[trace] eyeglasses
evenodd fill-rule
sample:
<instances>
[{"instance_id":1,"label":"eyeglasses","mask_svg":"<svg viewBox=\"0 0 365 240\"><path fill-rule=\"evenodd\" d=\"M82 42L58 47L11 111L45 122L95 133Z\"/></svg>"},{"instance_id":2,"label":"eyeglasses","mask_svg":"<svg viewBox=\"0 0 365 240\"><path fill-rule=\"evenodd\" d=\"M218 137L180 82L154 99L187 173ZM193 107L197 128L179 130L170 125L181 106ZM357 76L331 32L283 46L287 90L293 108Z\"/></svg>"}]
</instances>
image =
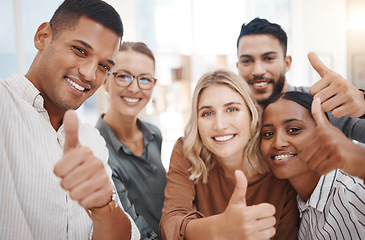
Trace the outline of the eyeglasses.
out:
<instances>
[{"instance_id":1,"label":"eyeglasses","mask_svg":"<svg viewBox=\"0 0 365 240\"><path fill-rule=\"evenodd\" d=\"M157 80L156 78L150 77L145 77L135 76L119 72L108 72L108 75L114 75L114 79L117 85L121 87L127 87L131 85L134 79L138 80L137 81L137 83L140 89L147 90L151 89L154 85Z\"/></svg>"}]
</instances>

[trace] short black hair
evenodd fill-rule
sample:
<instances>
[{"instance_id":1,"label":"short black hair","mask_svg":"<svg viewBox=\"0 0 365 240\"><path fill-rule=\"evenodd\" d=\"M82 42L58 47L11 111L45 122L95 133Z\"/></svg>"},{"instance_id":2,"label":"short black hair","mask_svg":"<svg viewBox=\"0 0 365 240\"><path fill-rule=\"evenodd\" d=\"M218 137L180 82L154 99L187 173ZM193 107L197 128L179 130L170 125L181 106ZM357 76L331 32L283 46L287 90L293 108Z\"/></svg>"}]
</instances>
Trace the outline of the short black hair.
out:
<instances>
[{"instance_id":1,"label":"short black hair","mask_svg":"<svg viewBox=\"0 0 365 240\"><path fill-rule=\"evenodd\" d=\"M53 38L57 37L57 34L63 30L71 28L75 26L78 22L80 18L84 16L89 18L95 21L112 30L116 33L122 38L124 31L122 21L119 14L117 12L112 6L105 2L101 0L65 0L58 8L53 15L50 21L50 23L53 33Z\"/></svg>"},{"instance_id":2,"label":"short black hair","mask_svg":"<svg viewBox=\"0 0 365 240\"><path fill-rule=\"evenodd\" d=\"M268 20L259 18L258 17L247 23L242 24L241 29L239 36L237 40L237 48L238 50L239 40L244 36L254 34L267 34L271 35L277 39L279 40L279 42L283 48L284 54L284 56L286 56L287 48L287 36L286 32L282 29L280 25L273 23L269 22Z\"/></svg>"}]
</instances>

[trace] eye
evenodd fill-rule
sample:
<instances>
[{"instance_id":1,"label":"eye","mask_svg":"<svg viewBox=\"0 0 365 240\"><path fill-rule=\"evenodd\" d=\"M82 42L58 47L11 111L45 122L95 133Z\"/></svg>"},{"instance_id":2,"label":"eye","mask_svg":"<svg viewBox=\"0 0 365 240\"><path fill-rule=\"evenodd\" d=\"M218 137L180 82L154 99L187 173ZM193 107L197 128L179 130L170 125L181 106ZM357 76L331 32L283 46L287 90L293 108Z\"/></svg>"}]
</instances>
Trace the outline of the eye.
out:
<instances>
[{"instance_id":1,"label":"eye","mask_svg":"<svg viewBox=\"0 0 365 240\"><path fill-rule=\"evenodd\" d=\"M100 66L102 71L105 72L109 72L111 68L107 65L103 64L99 64L99 66Z\"/></svg>"},{"instance_id":2,"label":"eye","mask_svg":"<svg viewBox=\"0 0 365 240\"><path fill-rule=\"evenodd\" d=\"M261 133L261 137L264 138L269 138L274 135L274 133L270 131L265 131Z\"/></svg>"},{"instance_id":3,"label":"eye","mask_svg":"<svg viewBox=\"0 0 365 240\"><path fill-rule=\"evenodd\" d=\"M150 78L146 77L140 77L139 80L141 83L151 83L154 81Z\"/></svg>"},{"instance_id":4,"label":"eye","mask_svg":"<svg viewBox=\"0 0 365 240\"><path fill-rule=\"evenodd\" d=\"M250 59L241 59L241 61L240 61L243 65L247 65L253 61Z\"/></svg>"},{"instance_id":5,"label":"eye","mask_svg":"<svg viewBox=\"0 0 365 240\"><path fill-rule=\"evenodd\" d=\"M267 56L264 60L268 62L271 62L275 60L276 58L275 57Z\"/></svg>"},{"instance_id":6,"label":"eye","mask_svg":"<svg viewBox=\"0 0 365 240\"><path fill-rule=\"evenodd\" d=\"M78 56L83 57L88 55L87 51L84 50L84 49L77 46L72 46L72 49L74 53Z\"/></svg>"},{"instance_id":7,"label":"eye","mask_svg":"<svg viewBox=\"0 0 365 240\"><path fill-rule=\"evenodd\" d=\"M117 73L116 77L118 80L122 80L125 81L130 82L132 81L132 77L128 75L119 73Z\"/></svg>"},{"instance_id":8,"label":"eye","mask_svg":"<svg viewBox=\"0 0 365 240\"><path fill-rule=\"evenodd\" d=\"M227 112L234 112L238 111L238 108L234 107L229 107L231 108L228 108Z\"/></svg>"},{"instance_id":9,"label":"eye","mask_svg":"<svg viewBox=\"0 0 365 240\"><path fill-rule=\"evenodd\" d=\"M209 111L205 111L207 112L203 112L201 116L204 117L211 116L213 113Z\"/></svg>"},{"instance_id":10,"label":"eye","mask_svg":"<svg viewBox=\"0 0 365 240\"><path fill-rule=\"evenodd\" d=\"M299 134L300 133L302 129L297 127L292 127L288 129L288 133L295 134Z\"/></svg>"}]
</instances>

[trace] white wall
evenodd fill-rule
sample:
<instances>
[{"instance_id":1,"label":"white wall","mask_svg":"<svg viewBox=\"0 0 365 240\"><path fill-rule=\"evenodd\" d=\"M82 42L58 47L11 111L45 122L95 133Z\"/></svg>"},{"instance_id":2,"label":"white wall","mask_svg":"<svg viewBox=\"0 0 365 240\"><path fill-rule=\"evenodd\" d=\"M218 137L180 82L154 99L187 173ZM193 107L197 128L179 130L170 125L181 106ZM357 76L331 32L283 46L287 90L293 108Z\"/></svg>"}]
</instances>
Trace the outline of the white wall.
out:
<instances>
[{"instance_id":1,"label":"white wall","mask_svg":"<svg viewBox=\"0 0 365 240\"><path fill-rule=\"evenodd\" d=\"M291 71L288 81L294 85L312 85L313 81L318 80L318 76L311 68L307 56L308 51L315 51L326 65L342 75L347 77L346 53L346 0L292 0L292 27L291 31L292 35L289 39L291 47L289 54L293 56L293 63Z\"/></svg>"}]
</instances>

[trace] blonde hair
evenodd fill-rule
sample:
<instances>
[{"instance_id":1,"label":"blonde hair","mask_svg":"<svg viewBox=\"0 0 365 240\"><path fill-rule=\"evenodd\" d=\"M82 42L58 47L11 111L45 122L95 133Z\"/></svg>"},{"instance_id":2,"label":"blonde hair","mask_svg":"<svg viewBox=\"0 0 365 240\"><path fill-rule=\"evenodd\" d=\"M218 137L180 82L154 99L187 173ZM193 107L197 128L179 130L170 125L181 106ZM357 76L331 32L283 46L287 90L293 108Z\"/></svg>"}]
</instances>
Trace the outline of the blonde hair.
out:
<instances>
[{"instance_id":1,"label":"blonde hair","mask_svg":"<svg viewBox=\"0 0 365 240\"><path fill-rule=\"evenodd\" d=\"M224 70L217 70L215 71L206 73L198 81L193 94L191 114L184 132L183 150L185 157L191 162L192 166L189 170L191 174L189 179L196 181L202 178L203 183L206 183L208 179L208 172L213 168L216 163L213 153L208 150L203 144L198 132L198 112L198 104L200 95L206 88L215 84L221 84L229 87L241 95L247 105L251 115L250 133L251 137L246 146L244 154L243 168L246 174L249 176L256 170L260 173L264 173L269 170L260 153L260 145L261 113L260 115L258 105L247 83L238 75L230 71Z\"/></svg>"}]
</instances>

